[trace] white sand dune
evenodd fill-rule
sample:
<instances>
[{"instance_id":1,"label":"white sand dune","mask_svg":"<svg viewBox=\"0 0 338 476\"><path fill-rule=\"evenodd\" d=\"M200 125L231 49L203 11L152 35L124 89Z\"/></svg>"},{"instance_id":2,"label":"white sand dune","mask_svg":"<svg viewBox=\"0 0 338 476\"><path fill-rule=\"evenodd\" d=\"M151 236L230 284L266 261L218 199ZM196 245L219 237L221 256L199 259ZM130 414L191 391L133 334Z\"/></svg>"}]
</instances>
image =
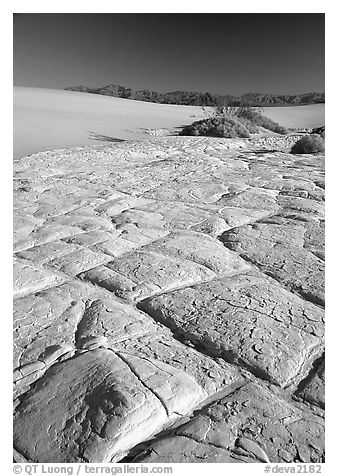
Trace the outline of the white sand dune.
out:
<instances>
[{"instance_id":1,"label":"white sand dune","mask_svg":"<svg viewBox=\"0 0 338 476\"><path fill-rule=\"evenodd\" d=\"M204 117L201 107L157 104L105 96L67 91L20 87L14 87L14 159L39 151L77 146L106 144L115 139L148 139L153 137L141 129L167 129L172 133L177 132L179 127Z\"/></svg>"},{"instance_id":2,"label":"white sand dune","mask_svg":"<svg viewBox=\"0 0 338 476\"><path fill-rule=\"evenodd\" d=\"M264 108L263 114L281 125L291 128L310 128L322 126L325 124L325 104L314 104L312 105L289 107L276 107Z\"/></svg>"},{"instance_id":3,"label":"white sand dune","mask_svg":"<svg viewBox=\"0 0 338 476\"><path fill-rule=\"evenodd\" d=\"M170 133L176 133L182 125L189 124L196 120L205 117L201 107L159 104L150 103L97 95L80 93L69 91L22 87L14 87L14 160L39 151L85 145L106 144L117 139L133 139L140 140L152 138L144 129L163 129ZM275 108L266 108L265 114L283 125L290 127L314 127L324 124L324 105Z\"/></svg>"}]
</instances>

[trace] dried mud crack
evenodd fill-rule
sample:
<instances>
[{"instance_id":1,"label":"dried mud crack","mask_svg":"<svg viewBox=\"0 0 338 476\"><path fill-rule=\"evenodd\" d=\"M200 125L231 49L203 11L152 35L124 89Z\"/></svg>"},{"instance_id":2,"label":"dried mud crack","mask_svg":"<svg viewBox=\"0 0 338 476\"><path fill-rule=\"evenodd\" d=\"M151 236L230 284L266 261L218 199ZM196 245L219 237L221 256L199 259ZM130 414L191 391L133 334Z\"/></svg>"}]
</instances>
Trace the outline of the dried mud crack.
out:
<instances>
[{"instance_id":1,"label":"dried mud crack","mask_svg":"<svg viewBox=\"0 0 338 476\"><path fill-rule=\"evenodd\" d=\"M324 156L320 155L294 156L271 145L263 151L261 141L200 138L164 137L145 142L121 142L106 146L86 147L38 153L14 163L14 459L19 462L187 462L323 462L324 456Z\"/></svg>"}]
</instances>

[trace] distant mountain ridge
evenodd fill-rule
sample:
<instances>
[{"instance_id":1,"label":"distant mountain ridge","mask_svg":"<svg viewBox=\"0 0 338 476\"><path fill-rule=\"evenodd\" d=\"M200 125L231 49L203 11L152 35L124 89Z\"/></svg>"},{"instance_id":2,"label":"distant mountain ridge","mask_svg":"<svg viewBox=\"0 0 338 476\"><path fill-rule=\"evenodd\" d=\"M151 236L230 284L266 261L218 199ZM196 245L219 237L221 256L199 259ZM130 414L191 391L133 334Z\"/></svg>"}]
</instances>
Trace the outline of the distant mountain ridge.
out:
<instances>
[{"instance_id":1,"label":"distant mountain ridge","mask_svg":"<svg viewBox=\"0 0 338 476\"><path fill-rule=\"evenodd\" d=\"M100 88L95 88L83 86L78 86L66 87L65 90L111 96L116 97L156 103L183 105L206 106L220 106L224 105L235 106L271 106L294 105L304 105L321 103L325 103L325 93L312 92L295 95L282 95L255 93L248 93L240 96L212 94L208 92L176 91L172 92L162 93L145 89L140 90L136 90L119 85L111 84Z\"/></svg>"}]
</instances>

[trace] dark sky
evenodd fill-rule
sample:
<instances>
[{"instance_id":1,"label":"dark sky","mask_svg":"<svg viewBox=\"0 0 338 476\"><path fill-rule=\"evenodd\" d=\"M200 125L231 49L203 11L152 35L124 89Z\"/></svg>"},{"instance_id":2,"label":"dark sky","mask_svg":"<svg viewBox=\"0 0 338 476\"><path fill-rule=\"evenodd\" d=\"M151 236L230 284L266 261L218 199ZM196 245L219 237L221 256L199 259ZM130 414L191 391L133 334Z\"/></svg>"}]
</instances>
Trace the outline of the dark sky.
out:
<instances>
[{"instance_id":1,"label":"dark sky","mask_svg":"<svg viewBox=\"0 0 338 476\"><path fill-rule=\"evenodd\" d=\"M190 90L223 94L241 94L247 92L258 92L288 94L316 91L324 91L324 14L296 13L258 14L232 14L228 13L210 14L74 14L14 14L14 85L19 86L29 86L61 89L72 85L103 86L109 84L119 84L138 89L145 88L160 91Z\"/></svg>"}]
</instances>

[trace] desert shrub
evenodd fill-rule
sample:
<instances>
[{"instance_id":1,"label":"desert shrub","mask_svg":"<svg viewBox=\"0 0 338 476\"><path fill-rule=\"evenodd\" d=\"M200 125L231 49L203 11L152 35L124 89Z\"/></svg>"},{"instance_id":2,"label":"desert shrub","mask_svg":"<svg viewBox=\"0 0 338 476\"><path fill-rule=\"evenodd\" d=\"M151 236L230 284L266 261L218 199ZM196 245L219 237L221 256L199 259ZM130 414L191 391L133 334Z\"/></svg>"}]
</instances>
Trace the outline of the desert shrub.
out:
<instances>
[{"instance_id":1,"label":"desert shrub","mask_svg":"<svg viewBox=\"0 0 338 476\"><path fill-rule=\"evenodd\" d=\"M325 139L325 126L320 126L322 127L314 128L312 129L311 134L316 134L320 136L324 139Z\"/></svg>"},{"instance_id":2,"label":"desert shrub","mask_svg":"<svg viewBox=\"0 0 338 476\"><path fill-rule=\"evenodd\" d=\"M236 116L237 107L227 105L229 106L218 107L216 110L216 115L220 115L219 114L227 116Z\"/></svg>"},{"instance_id":3,"label":"desert shrub","mask_svg":"<svg viewBox=\"0 0 338 476\"><path fill-rule=\"evenodd\" d=\"M247 109L253 109L251 108L243 108L245 107L240 108L232 106L223 106L214 109L214 117L225 117L233 119L238 122L239 122L247 129L250 134L254 134L259 132L257 125L248 118L240 114L240 111ZM261 108L254 108L258 112Z\"/></svg>"},{"instance_id":4,"label":"desert shrub","mask_svg":"<svg viewBox=\"0 0 338 476\"><path fill-rule=\"evenodd\" d=\"M236 114L239 116L246 117L252 119L257 114L262 114L263 109L264 108L260 107L241 106L236 108Z\"/></svg>"},{"instance_id":5,"label":"desert shrub","mask_svg":"<svg viewBox=\"0 0 338 476\"><path fill-rule=\"evenodd\" d=\"M180 135L210 136L231 138L236 137L248 138L252 134L259 133L259 126L281 134L287 134L287 129L274 122L261 114L261 108L257 107L241 107L225 106L221 105L213 108L212 110L206 110L206 108L202 108L206 118L184 127L180 133Z\"/></svg>"},{"instance_id":6,"label":"desert shrub","mask_svg":"<svg viewBox=\"0 0 338 476\"><path fill-rule=\"evenodd\" d=\"M212 118L216 117L220 118L227 117L232 117L232 118L236 116L236 113L237 107L230 106L218 105L219 106L215 106L208 109L204 106L202 106L202 110L206 118Z\"/></svg>"},{"instance_id":7,"label":"desert shrub","mask_svg":"<svg viewBox=\"0 0 338 476\"><path fill-rule=\"evenodd\" d=\"M248 130L250 134L254 134L259 132L258 126L254 123L248 119L244 117L238 116L237 115L233 118L242 124Z\"/></svg>"},{"instance_id":8,"label":"desert shrub","mask_svg":"<svg viewBox=\"0 0 338 476\"><path fill-rule=\"evenodd\" d=\"M238 107L236 113L239 118L245 118L257 126L260 126L264 128L280 134L287 134L288 130L284 127L273 121L265 116L261 114L261 108L243 107Z\"/></svg>"},{"instance_id":9,"label":"desert shrub","mask_svg":"<svg viewBox=\"0 0 338 476\"><path fill-rule=\"evenodd\" d=\"M325 143L322 137L316 134L312 134L304 136L300 139L292 146L291 151L292 154L311 154L319 152L325 152Z\"/></svg>"},{"instance_id":10,"label":"desert shrub","mask_svg":"<svg viewBox=\"0 0 338 476\"><path fill-rule=\"evenodd\" d=\"M196 121L190 125L184 127L180 133L183 136L205 136L214 137L233 138L237 137L244 138L249 138L250 134L247 128L240 122L232 117L220 116L215 116L209 118Z\"/></svg>"}]
</instances>

